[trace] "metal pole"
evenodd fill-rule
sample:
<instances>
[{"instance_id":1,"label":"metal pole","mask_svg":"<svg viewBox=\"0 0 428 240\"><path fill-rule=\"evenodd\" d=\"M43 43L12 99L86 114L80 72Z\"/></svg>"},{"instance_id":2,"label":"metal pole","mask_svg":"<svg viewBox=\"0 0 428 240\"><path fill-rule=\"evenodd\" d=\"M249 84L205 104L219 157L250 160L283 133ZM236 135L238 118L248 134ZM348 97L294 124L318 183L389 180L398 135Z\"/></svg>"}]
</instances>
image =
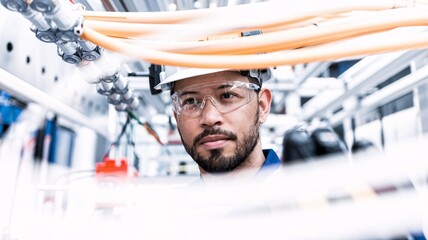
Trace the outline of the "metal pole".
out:
<instances>
[{"instance_id":1,"label":"metal pole","mask_svg":"<svg viewBox=\"0 0 428 240\"><path fill-rule=\"evenodd\" d=\"M103 136L108 137L107 124L101 124L93 119L74 109L44 92L21 79L15 76L1 68L0 69L0 87L13 96L26 102L33 102L39 104L44 107L67 119L92 129Z\"/></svg>"}]
</instances>

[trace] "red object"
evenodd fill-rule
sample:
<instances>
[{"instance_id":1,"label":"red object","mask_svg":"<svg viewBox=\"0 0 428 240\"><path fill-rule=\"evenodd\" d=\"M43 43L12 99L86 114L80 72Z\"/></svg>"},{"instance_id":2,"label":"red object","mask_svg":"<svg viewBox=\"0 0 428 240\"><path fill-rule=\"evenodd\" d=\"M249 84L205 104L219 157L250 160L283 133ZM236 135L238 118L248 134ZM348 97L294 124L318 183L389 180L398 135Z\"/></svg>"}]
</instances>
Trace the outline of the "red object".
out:
<instances>
[{"instance_id":1,"label":"red object","mask_svg":"<svg viewBox=\"0 0 428 240\"><path fill-rule=\"evenodd\" d=\"M126 160L125 159L121 159L117 160L115 159L105 158L103 161L96 164L96 175L107 175L126 176L128 173L128 164Z\"/></svg>"}]
</instances>

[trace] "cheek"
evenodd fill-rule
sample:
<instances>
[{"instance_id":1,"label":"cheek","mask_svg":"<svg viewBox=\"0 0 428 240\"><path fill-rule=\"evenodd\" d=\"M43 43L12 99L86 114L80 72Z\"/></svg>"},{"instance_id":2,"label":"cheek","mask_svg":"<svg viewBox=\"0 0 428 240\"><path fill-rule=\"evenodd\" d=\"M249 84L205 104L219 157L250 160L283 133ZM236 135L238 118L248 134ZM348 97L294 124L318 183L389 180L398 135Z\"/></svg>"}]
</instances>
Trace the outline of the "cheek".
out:
<instances>
[{"instance_id":1,"label":"cheek","mask_svg":"<svg viewBox=\"0 0 428 240\"><path fill-rule=\"evenodd\" d=\"M180 132L180 134L184 141L187 143L192 140L195 136L197 132L197 126L198 126L196 122L188 119L185 119L181 120L177 119L177 126Z\"/></svg>"},{"instance_id":2,"label":"cheek","mask_svg":"<svg viewBox=\"0 0 428 240\"><path fill-rule=\"evenodd\" d=\"M256 100L255 102L254 99L251 103L250 107L246 109L245 110L243 114L245 116L241 117L241 119L245 119L245 123L248 124L254 125L254 123L256 119L257 118L260 111L259 112L259 107Z\"/></svg>"},{"instance_id":3,"label":"cheek","mask_svg":"<svg viewBox=\"0 0 428 240\"><path fill-rule=\"evenodd\" d=\"M247 109L245 110L235 114L230 119L231 126L234 126L236 132L240 134L241 133L248 130L248 129L256 127L254 124L255 119L256 115L256 111L253 109Z\"/></svg>"}]
</instances>

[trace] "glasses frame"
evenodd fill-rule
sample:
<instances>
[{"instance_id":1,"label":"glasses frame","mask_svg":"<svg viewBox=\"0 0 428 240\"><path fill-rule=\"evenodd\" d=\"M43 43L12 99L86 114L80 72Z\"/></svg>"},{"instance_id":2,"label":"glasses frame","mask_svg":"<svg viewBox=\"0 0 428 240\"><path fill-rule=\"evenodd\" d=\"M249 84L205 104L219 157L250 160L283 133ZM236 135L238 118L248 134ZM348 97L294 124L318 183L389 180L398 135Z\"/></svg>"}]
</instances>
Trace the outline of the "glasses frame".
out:
<instances>
[{"instance_id":1,"label":"glasses frame","mask_svg":"<svg viewBox=\"0 0 428 240\"><path fill-rule=\"evenodd\" d=\"M184 92L194 89L199 89L212 86L225 86L230 85L232 89L238 87L243 87L249 90L257 93L261 90L260 86L254 83L238 81L227 81L229 82L206 83L196 84L179 90L175 92L171 95L171 99L173 107L173 111L178 115L182 115L181 111L183 107L180 107L180 95ZM218 103L215 97L209 95L205 95L199 106L200 110L199 111L203 109L208 98L209 98L218 111L224 114L228 113L241 107L247 104L253 100L252 98L250 99L244 104L240 106L229 111L225 112L220 111L217 107ZM201 116L198 114L194 117L187 115L182 116L187 116L191 118L195 118Z\"/></svg>"}]
</instances>

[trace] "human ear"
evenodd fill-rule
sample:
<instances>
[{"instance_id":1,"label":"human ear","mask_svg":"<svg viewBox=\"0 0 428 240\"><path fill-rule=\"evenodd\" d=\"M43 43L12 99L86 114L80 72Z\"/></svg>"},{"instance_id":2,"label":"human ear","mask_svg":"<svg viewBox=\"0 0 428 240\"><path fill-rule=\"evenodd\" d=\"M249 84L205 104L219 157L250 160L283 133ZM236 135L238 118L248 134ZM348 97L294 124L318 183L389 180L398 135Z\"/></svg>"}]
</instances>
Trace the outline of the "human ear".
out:
<instances>
[{"instance_id":1,"label":"human ear","mask_svg":"<svg viewBox=\"0 0 428 240\"><path fill-rule=\"evenodd\" d=\"M269 115L272 99L272 94L270 90L268 89L261 89L261 91L259 93L259 119L260 123L264 123L266 120L268 115Z\"/></svg>"}]
</instances>

